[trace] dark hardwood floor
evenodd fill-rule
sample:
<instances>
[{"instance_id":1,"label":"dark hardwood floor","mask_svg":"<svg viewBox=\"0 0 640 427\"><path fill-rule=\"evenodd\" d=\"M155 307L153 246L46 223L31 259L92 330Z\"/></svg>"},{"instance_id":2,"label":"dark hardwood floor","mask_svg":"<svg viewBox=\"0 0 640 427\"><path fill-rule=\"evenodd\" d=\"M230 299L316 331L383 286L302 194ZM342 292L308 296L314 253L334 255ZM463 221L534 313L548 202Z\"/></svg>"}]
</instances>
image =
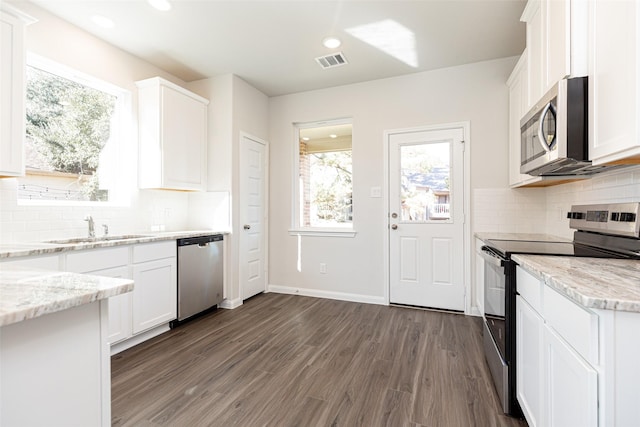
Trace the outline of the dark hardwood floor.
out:
<instances>
[{"instance_id":1,"label":"dark hardwood floor","mask_svg":"<svg viewBox=\"0 0 640 427\"><path fill-rule=\"evenodd\" d=\"M526 426L525 422L503 416L483 357L480 319L445 313L276 294L264 294L251 299L235 310L219 310L112 357L112 425L119 426L457 426Z\"/></svg>"}]
</instances>

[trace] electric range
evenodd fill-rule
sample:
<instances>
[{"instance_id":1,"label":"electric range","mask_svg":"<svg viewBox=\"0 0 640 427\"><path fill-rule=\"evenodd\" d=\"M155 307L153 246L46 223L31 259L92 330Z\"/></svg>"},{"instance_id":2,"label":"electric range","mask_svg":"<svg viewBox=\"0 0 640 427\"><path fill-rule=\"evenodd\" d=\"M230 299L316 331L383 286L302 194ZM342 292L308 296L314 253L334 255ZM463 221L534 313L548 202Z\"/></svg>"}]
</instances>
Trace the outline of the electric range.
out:
<instances>
[{"instance_id":1,"label":"electric range","mask_svg":"<svg viewBox=\"0 0 640 427\"><path fill-rule=\"evenodd\" d=\"M516 263L510 259L512 254L523 254L580 257L640 259L640 203L621 203L617 204L587 205L575 205L567 215L570 228L575 229L573 241L559 240L538 240L492 239L486 240L481 253L484 260L484 337L485 355L499 396L505 413L514 416L521 416L521 411L516 398L516 327L515 310L517 290L516 275Z\"/></svg>"}]
</instances>

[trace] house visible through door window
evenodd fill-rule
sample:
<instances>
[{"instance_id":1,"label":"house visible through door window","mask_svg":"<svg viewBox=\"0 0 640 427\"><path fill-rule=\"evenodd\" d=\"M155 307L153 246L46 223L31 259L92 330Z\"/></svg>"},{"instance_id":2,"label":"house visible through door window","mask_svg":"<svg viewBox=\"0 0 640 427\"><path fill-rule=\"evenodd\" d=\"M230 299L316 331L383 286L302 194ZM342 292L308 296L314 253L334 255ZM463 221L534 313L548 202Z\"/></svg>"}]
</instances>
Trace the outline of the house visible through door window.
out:
<instances>
[{"instance_id":1,"label":"house visible through door window","mask_svg":"<svg viewBox=\"0 0 640 427\"><path fill-rule=\"evenodd\" d=\"M298 174L296 210L296 228L352 228L353 215L352 184L352 125L350 121L344 120L312 124L298 125Z\"/></svg>"},{"instance_id":2,"label":"house visible through door window","mask_svg":"<svg viewBox=\"0 0 640 427\"><path fill-rule=\"evenodd\" d=\"M26 72L26 123L25 156L26 176L19 179L18 199L36 201L95 202L113 201L117 189L119 154L118 146L121 140L123 115L128 99L127 93L122 89L41 58L30 55Z\"/></svg>"}]
</instances>

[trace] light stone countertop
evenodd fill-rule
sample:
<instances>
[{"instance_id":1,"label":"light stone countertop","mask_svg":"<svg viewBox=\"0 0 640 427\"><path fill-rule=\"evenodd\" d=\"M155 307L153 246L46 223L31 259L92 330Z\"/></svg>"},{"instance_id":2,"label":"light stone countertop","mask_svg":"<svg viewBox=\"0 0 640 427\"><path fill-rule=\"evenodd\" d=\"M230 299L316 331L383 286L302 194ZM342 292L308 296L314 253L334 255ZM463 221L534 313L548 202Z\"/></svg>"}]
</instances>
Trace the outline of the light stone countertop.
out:
<instances>
[{"instance_id":1,"label":"light stone countertop","mask_svg":"<svg viewBox=\"0 0 640 427\"><path fill-rule=\"evenodd\" d=\"M17 267L5 266L0 265L0 326L4 326L56 312L68 309L132 291L135 283L128 279L101 277L74 273L41 271Z\"/></svg>"},{"instance_id":2,"label":"light stone countertop","mask_svg":"<svg viewBox=\"0 0 640 427\"><path fill-rule=\"evenodd\" d=\"M640 260L607 259L595 258L530 255L515 255L511 258L528 272L540 279L547 285L565 295L570 299L583 306L589 308L635 312L640 312Z\"/></svg>"},{"instance_id":3,"label":"light stone countertop","mask_svg":"<svg viewBox=\"0 0 640 427\"><path fill-rule=\"evenodd\" d=\"M13 243L4 243L0 244L0 260L8 258L42 255L68 251L80 250L136 244L178 239L183 238L217 234L229 234L229 231L203 230L197 230L193 231L153 232L131 233L142 236L140 237L118 240L100 240L99 236L95 241L74 243L23 242ZM117 236L109 236L113 238Z\"/></svg>"},{"instance_id":4,"label":"light stone countertop","mask_svg":"<svg viewBox=\"0 0 640 427\"><path fill-rule=\"evenodd\" d=\"M572 240L556 236L538 233L509 233L487 232L478 232L473 235L479 239L485 242L488 240L516 240L529 241L552 242L572 242Z\"/></svg>"}]
</instances>

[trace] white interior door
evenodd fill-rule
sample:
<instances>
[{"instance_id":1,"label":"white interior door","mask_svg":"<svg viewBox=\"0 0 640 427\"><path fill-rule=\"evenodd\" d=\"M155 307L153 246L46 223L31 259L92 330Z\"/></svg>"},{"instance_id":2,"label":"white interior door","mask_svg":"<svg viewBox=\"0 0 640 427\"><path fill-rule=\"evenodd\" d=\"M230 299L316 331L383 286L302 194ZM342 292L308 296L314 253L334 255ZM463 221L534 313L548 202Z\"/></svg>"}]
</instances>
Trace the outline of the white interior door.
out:
<instances>
[{"instance_id":1,"label":"white interior door","mask_svg":"<svg viewBox=\"0 0 640 427\"><path fill-rule=\"evenodd\" d=\"M463 311L465 306L464 267L464 128L453 128L392 133L388 135L389 157L389 245L390 302L394 303Z\"/></svg>"},{"instance_id":2,"label":"white interior door","mask_svg":"<svg viewBox=\"0 0 640 427\"><path fill-rule=\"evenodd\" d=\"M266 290L266 271L265 234L266 226L265 221L266 158L266 143L242 135L240 150L240 188L239 192L240 202L240 219L241 223L240 238L240 267L239 275L242 293L242 299L246 299Z\"/></svg>"}]
</instances>

